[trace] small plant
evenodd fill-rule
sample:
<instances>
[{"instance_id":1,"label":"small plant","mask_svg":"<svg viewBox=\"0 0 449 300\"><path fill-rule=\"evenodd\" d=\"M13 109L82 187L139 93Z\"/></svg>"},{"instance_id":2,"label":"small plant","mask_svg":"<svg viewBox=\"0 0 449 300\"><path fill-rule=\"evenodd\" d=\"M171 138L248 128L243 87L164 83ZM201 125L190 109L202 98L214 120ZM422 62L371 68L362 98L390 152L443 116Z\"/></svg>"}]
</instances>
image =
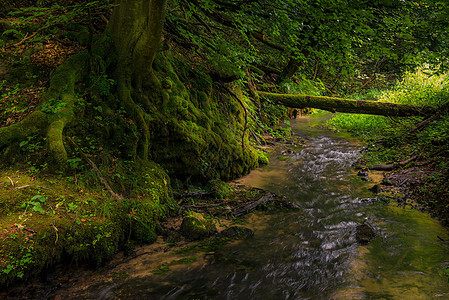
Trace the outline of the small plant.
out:
<instances>
[{"instance_id":1,"label":"small plant","mask_svg":"<svg viewBox=\"0 0 449 300\"><path fill-rule=\"evenodd\" d=\"M76 169L79 168L80 164L81 161L83 161L79 158L75 158L71 159L68 159L67 161L72 169Z\"/></svg>"},{"instance_id":2,"label":"small plant","mask_svg":"<svg viewBox=\"0 0 449 300\"><path fill-rule=\"evenodd\" d=\"M63 102L59 102L49 101L42 104L41 111L48 113L54 114L58 112L64 108L67 104L68 103Z\"/></svg>"},{"instance_id":3,"label":"small plant","mask_svg":"<svg viewBox=\"0 0 449 300\"><path fill-rule=\"evenodd\" d=\"M23 141L22 140L19 145L22 150L29 153L36 153L43 149L43 147L41 143L37 138L36 136L30 136L26 138L28 139Z\"/></svg>"},{"instance_id":4,"label":"small plant","mask_svg":"<svg viewBox=\"0 0 449 300\"><path fill-rule=\"evenodd\" d=\"M42 205L46 203L46 199L44 196L40 195L36 195L32 197L31 200L21 205L23 206L20 206L26 210L30 209L34 211L39 212L43 214L45 213L45 211L42 206Z\"/></svg>"},{"instance_id":5,"label":"small plant","mask_svg":"<svg viewBox=\"0 0 449 300\"><path fill-rule=\"evenodd\" d=\"M116 83L117 82L113 79L108 78L106 74L95 79L95 83L101 96L106 96L111 95L111 89Z\"/></svg>"},{"instance_id":6,"label":"small plant","mask_svg":"<svg viewBox=\"0 0 449 300\"><path fill-rule=\"evenodd\" d=\"M72 212L76 210L78 207L78 205L72 202L71 202L69 203L68 204L68 211L72 211Z\"/></svg>"}]
</instances>

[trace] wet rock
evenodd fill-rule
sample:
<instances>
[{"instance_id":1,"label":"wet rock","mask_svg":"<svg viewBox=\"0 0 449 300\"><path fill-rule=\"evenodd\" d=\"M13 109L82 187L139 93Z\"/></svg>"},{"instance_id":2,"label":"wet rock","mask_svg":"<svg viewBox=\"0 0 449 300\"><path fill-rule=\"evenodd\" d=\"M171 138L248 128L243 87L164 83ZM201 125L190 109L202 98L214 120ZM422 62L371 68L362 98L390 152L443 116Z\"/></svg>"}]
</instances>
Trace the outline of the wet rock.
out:
<instances>
[{"instance_id":1,"label":"wet rock","mask_svg":"<svg viewBox=\"0 0 449 300\"><path fill-rule=\"evenodd\" d=\"M392 186L393 184L387 175L386 177L384 177L381 183L382 184L386 186Z\"/></svg>"},{"instance_id":2,"label":"wet rock","mask_svg":"<svg viewBox=\"0 0 449 300\"><path fill-rule=\"evenodd\" d=\"M379 200L377 199L379 198L362 198L364 199L360 199L359 202L360 203L366 203L368 204L373 203Z\"/></svg>"},{"instance_id":3,"label":"wet rock","mask_svg":"<svg viewBox=\"0 0 449 300\"><path fill-rule=\"evenodd\" d=\"M182 238L181 234L175 231L170 231L166 237L164 239L166 242L171 243L176 243L181 241L182 239Z\"/></svg>"},{"instance_id":4,"label":"wet rock","mask_svg":"<svg viewBox=\"0 0 449 300\"><path fill-rule=\"evenodd\" d=\"M194 212L189 212L187 216L185 216L182 222L181 227L182 234L187 238L191 240L198 240L207 237L216 233L217 231L216 227L211 220L206 220L203 214Z\"/></svg>"},{"instance_id":5,"label":"wet rock","mask_svg":"<svg viewBox=\"0 0 449 300\"><path fill-rule=\"evenodd\" d=\"M242 239L251 237L255 234L254 233L253 231L245 227L239 226L232 226L220 232L219 236L223 238Z\"/></svg>"},{"instance_id":6,"label":"wet rock","mask_svg":"<svg viewBox=\"0 0 449 300\"><path fill-rule=\"evenodd\" d=\"M367 173L366 170L361 170L363 171L359 171L356 175L360 177L362 181L371 181L371 180L368 175L368 171Z\"/></svg>"},{"instance_id":7,"label":"wet rock","mask_svg":"<svg viewBox=\"0 0 449 300\"><path fill-rule=\"evenodd\" d=\"M300 209L303 207L299 204L294 202L288 201L279 201L279 206L284 207L290 209Z\"/></svg>"},{"instance_id":8,"label":"wet rock","mask_svg":"<svg viewBox=\"0 0 449 300\"><path fill-rule=\"evenodd\" d=\"M382 191L381 186L377 184L375 185L371 188L369 190L376 194L380 194Z\"/></svg>"},{"instance_id":9,"label":"wet rock","mask_svg":"<svg viewBox=\"0 0 449 300\"><path fill-rule=\"evenodd\" d=\"M287 197L279 195L276 195L277 198L275 199L274 204L276 206L282 208L293 209L295 210L304 208L298 203L296 202L289 201Z\"/></svg>"},{"instance_id":10,"label":"wet rock","mask_svg":"<svg viewBox=\"0 0 449 300\"><path fill-rule=\"evenodd\" d=\"M374 230L371 225L365 223L365 224L358 225L356 228L356 238L357 242L361 245L367 245L376 235Z\"/></svg>"},{"instance_id":11,"label":"wet rock","mask_svg":"<svg viewBox=\"0 0 449 300\"><path fill-rule=\"evenodd\" d=\"M285 150L281 151L281 155L292 155L296 153L292 150L288 149L289 150Z\"/></svg>"}]
</instances>

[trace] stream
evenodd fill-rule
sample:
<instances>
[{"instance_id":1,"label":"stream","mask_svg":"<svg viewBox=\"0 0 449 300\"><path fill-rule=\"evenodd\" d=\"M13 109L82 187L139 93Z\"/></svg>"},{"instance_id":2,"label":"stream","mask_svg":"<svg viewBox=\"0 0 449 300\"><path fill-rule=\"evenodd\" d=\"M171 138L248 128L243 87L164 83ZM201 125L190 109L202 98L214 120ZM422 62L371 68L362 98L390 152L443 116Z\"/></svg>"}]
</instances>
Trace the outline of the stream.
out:
<instances>
[{"instance_id":1,"label":"stream","mask_svg":"<svg viewBox=\"0 0 449 300\"><path fill-rule=\"evenodd\" d=\"M89 287L81 298L105 299L339 299L449 299L449 284L444 272L449 260L448 245L440 241L437 236L447 238L447 231L426 214L409 208L400 208L393 202L387 205L381 202L363 203L362 198L375 197L368 189L373 183L362 183L351 167L360 155L360 145L355 141L338 133L317 127L311 127L319 118L300 118L291 122L292 130L305 141L306 146L296 149L283 160L273 155L268 166L263 167L240 179L240 183L287 196L289 200L297 203L304 208L297 210L279 210L255 213L247 216L243 225L254 230L254 237L230 243L212 253L197 254L200 258L194 263L174 266L167 274L155 275L145 268L145 260L129 262L140 269L132 275L133 267L127 266L128 277L124 280L116 282L109 280ZM377 237L366 246L359 245L355 237L357 225L367 222L375 228Z\"/></svg>"}]
</instances>

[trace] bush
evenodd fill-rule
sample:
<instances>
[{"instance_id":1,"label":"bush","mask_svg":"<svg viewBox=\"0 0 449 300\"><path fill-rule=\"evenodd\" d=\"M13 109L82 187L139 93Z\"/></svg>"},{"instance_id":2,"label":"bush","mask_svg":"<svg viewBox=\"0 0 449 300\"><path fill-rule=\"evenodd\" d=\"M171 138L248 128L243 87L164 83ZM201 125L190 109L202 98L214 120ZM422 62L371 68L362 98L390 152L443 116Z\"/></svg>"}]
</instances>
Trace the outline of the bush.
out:
<instances>
[{"instance_id":1,"label":"bush","mask_svg":"<svg viewBox=\"0 0 449 300\"><path fill-rule=\"evenodd\" d=\"M374 95L378 97L378 101L404 104L434 106L440 106L447 102L449 98L449 73L438 74L435 69L426 66L417 68L415 72L406 72L401 81L397 82L395 86L392 90L381 91L375 90L368 90L366 94L362 95L352 95L346 96L346 98L359 99L371 99ZM403 118L399 120L381 116L362 115L354 114L339 114L327 123L332 127L347 130L355 135L368 139L377 139L387 136L399 136L416 124L421 118ZM439 135L444 134L440 132L443 127L438 125Z\"/></svg>"}]
</instances>

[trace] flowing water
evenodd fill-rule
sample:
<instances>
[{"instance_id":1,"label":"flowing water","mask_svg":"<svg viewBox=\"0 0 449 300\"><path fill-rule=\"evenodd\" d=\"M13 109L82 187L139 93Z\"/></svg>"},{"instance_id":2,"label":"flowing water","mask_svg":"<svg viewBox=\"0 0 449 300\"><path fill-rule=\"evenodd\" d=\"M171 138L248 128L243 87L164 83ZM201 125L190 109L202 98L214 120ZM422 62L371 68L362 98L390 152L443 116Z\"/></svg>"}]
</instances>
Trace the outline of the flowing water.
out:
<instances>
[{"instance_id":1,"label":"flowing water","mask_svg":"<svg viewBox=\"0 0 449 300\"><path fill-rule=\"evenodd\" d=\"M254 237L229 244L193 264L178 266L165 275L154 275L149 271L140 271L139 276L132 276L119 284L103 283L91 288L89 294L91 298L152 299L431 299L435 298L449 299L449 285L443 271L449 260L447 245L437 239L437 235L446 239L447 233L437 222L426 215L415 210L399 208L393 204L385 205L381 203L361 203L360 199L373 196L351 169L351 165L359 156L360 146L346 138L327 130L309 126L313 119L292 120L292 128L306 143L305 147L296 149L286 161L273 156L269 165L255 171L239 181L244 184L265 189L271 192L282 194L304 207L298 210L256 213L248 216L246 225L254 230ZM363 247L356 242L356 226L366 221L373 225L378 236L368 245Z\"/></svg>"}]
</instances>

